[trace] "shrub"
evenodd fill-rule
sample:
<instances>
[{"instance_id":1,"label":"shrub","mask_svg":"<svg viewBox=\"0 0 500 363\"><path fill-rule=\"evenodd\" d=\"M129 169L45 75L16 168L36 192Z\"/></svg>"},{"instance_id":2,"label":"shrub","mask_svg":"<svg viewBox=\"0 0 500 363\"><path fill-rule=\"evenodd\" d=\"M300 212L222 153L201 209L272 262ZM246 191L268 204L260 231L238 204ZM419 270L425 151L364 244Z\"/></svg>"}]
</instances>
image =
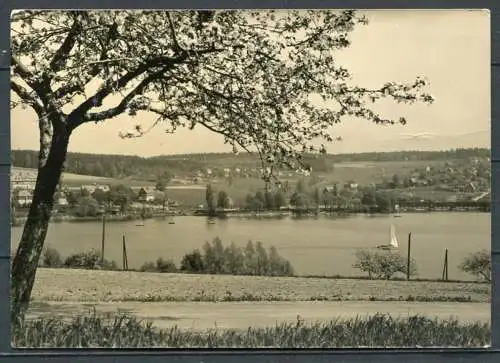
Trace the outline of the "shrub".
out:
<instances>
[{"instance_id":1,"label":"shrub","mask_svg":"<svg viewBox=\"0 0 500 363\"><path fill-rule=\"evenodd\" d=\"M67 267L76 268L91 269L95 269L97 268L101 258L99 253L93 249L86 252L80 252L69 256L65 259L64 264Z\"/></svg>"},{"instance_id":2,"label":"shrub","mask_svg":"<svg viewBox=\"0 0 500 363\"><path fill-rule=\"evenodd\" d=\"M118 268L116 261L111 261L104 259L102 266L101 265L101 256L99 252L93 249L86 252L81 252L68 256L65 260L63 265L69 268L94 269L117 270Z\"/></svg>"},{"instance_id":3,"label":"shrub","mask_svg":"<svg viewBox=\"0 0 500 363\"><path fill-rule=\"evenodd\" d=\"M205 272L206 270L204 259L199 250L194 250L194 251L185 255L184 256L181 262L180 270L187 272L193 272L198 273Z\"/></svg>"},{"instance_id":4,"label":"shrub","mask_svg":"<svg viewBox=\"0 0 500 363\"><path fill-rule=\"evenodd\" d=\"M367 273L370 279L391 279L398 273L403 274L407 274L407 262L406 257L394 252L386 251L382 252L365 250L360 250L356 252L356 261L353 267ZM410 276L414 276L417 275L417 268L415 260L410 260Z\"/></svg>"},{"instance_id":5,"label":"shrub","mask_svg":"<svg viewBox=\"0 0 500 363\"><path fill-rule=\"evenodd\" d=\"M491 262L491 256L489 251L485 250L481 250L481 251L471 254L463 260L459 266L460 270L464 272L468 273L481 279L487 281L491 281L491 273L492 269Z\"/></svg>"},{"instance_id":6,"label":"shrub","mask_svg":"<svg viewBox=\"0 0 500 363\"><path fill-rule=\"evenodd\" d=\"M141 266L140 271L143 272L156 272L156 267L155 263L151 262L146 262Z\"/></svg>"},{"instance_id":7,"label":"shrub","mask_svg":"<svg viewBox=\"0 0 500 363\"><path fill-rule=\"evenodd\" d=\"M54 268L57 267L61 267L63 264L62 258L60 254L57 250L53 248L48 247L43 250L42 258L40 262L41 266L44 267Z\"/></svg>"},{"instance_id":8,"label":"shrub","mask_svg":"<svg viewBox=\"0 0 500 363\"><path fill-rule=\"evenodd\" d=\"M177 267L173 261L169 259L170 260L165 260L161 257L157 259L156 264L156 271L162 273L170 273L177 272Z\"/></svg>"}]
</instances>

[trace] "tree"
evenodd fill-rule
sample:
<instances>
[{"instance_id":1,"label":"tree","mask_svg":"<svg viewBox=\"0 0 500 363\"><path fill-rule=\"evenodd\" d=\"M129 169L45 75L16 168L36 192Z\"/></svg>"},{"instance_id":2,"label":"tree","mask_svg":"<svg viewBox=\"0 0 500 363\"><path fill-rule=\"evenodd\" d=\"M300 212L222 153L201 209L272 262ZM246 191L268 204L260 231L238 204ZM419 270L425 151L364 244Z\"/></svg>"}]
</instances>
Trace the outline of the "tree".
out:
<instances>
[{"instance_id":1,"label":"tree","mask_svg":"<svg viewBox=\"0 0 500 363\"><path fill-rule=\"evenodd\" d=\"M463 260L459 266L460 270L470 274L486 281L491 281L492 266L491 265L491 255L489 251L485 250L481 250L481 251L471 254Z\"/></svg>"},{"instance_id":2,"label":"tree","mask_svg":"<svg viewBox=\"0 0 500 363\"><path fill-rule=\"evenodd\" d=\"M264 201L264 206L266 210L272 210L276 208L275 199L275 195L272 191L268 190L266 190L264 194L264 198L265 202Z\"/></svg>"},{"instance_id":3,"label":"tree","mask_svg":"<svg viewBox=\"0 0 500 363\"><path fill-rule=\"evenodd\" d=\"M325 11L297 10L284 13L268 10L248 12L233 11L68 11L25 10L12 13L11 26L16 29L11 38L11 73L12 107L28 106L36 113L40 135L38 174L32 203L12 266L12 315L14 323L22 321L28 304L54 203L53 196L63 171L71 135L84 124L104 122L122 114L132 117L143 111L158 115L154 125L163 124L170 133L181 127L202 126L223 136L235 149L258 150L265 170L274 170L282 164L295 169L302 166L303 151L315 150L316 140L333 141L328 129L347 117L359 117L378 124L405 123L403 118L396 120L384 117L371 108L372 103L382 98L391 98L398 102L432 102L432 97L422 92L427 82L421 78L407 84L388 82L375 90L349 84L350 72L335 62L334 52L351 46L349 36L358 24L366 24L367 20L353 11ZM138 137L148 131L138 124L133 130L122 133L121 137ZM316 94L336 107L321 106L312 102L310 94ZM270 180L274 174L265 172L263 179ZM119 98L119 102L108 102L112 97Z\"/></svg>"},{"instance_id":4,"label":"tree","mask_svg":"<svg viewBox=\"0 0 500 363\"><path fill-rule=\"evenodd\" d=\"M191 253L184 255L181 263L180 270L182 271L193 272L197 273L206 271L206 268L204 260L199 250L196 249Z\"/></svg>"},{"instance_id":5,"label":"tree","mask_svg":"<svg viewBox=\"0 0 500 363\"><path fill-rule=\"evenodd\" d=\"M76 214L81 217L91 216L95 216L98 214L99 208L97 201L94 198L90 197L80 197L78 200Z\"/></svg>"},{"instance_id":6,"label":"tree","mask_svg":"<svg viewBox=\"0 0 500 363\"><path fill-rule=\"evenodd\" d=\"M376 206L377 202L376 197L376 190L375 190L371 188L367 188L367 189L363 191L362 200L361 198L361 203L366 206L370 206L371 207Z\"/></svg>"},{"instance_id":7,"label":"tree","mask_svg":"<svg viewBox=\"0 0 500 363\"><path fill-rule=\"evenodd\" d=\"M299 209L308 208L309 204L309 200L308 195L297 192L296 192L291 196L290 200L290 204L294 206Z\"/></svg>"},{"instance_id":8,"label":"tree","mask_svg":"<svg viewBox=\"0 0 500 363\"><path fill-rule=\"evenodd\" d=\"M256 274L260 276L261 275L266 275L270 272L269 267L269 258L267 252L260 241L257 241L255 245L255 250L257 257L257 262L256 260L257 265L257 269Z\"/></svg>"},{"instance_id":9,"label":"tree","mask_svg":"<svg viewBox=\"0 0 500 363\"><path fill-rule=\"evenodd\" d=\"M301 179L297 181L296 188L296 192L301 194L305 193L307 188L306 189L305 181L302 179Z\"/></svg>"},{"instance_id":10,"label":"tree","mask_svg":"<svg viewBox=\"0 0 500 363\"><path fill-rule=\"evenodd\" d=\"M224 269L226 273L238 275L242 274L244 271L244 257L242 249L237 246L233 241L228 248L227 246L224 250L224 258L225 264Z\"/></svg>"},{"instance_id":11,"label":"tree","mask_svg":"<svg viewBox=\"0 0 500 363\"><path fill-rule=\"evenodd\" d=\"M249 240L244 250L245 266L245 272L249 275L255 275L257 270L257 257L255 248L253 242Z\"/></svg>"},{"instance_id":12,"label":"tree","mask_svg":"<svg viewBox=\"0 0 500 363\"><path fill-rule=\"evenodd\" d=\"M319 208L321 200L321 196L320 193L319 188L316 187L314 191L314 195L313 195L315 206L316 204L316 208Z\"/></svg>"},{"instance_id":13,"label":"tree","mask_svg":"<svg viewBox=\"0 0 500 363\"><path fill-rule=\"evenodd\" d=\"M217 236L212 242L212 251L214 260L213 261L212 269L211 273L219 274L224 272L225 261L224 258L225 257L224 252L224 247L223 247L221 239Z\"/></svg>"},{"instance_id":14,"label":"tree","mask_svg":"<svg viewBox=\"0 0 500 363\"><path fill-rule=\"evenodd\" d=\"M166 184L165 181L159 178L156 183L155 186L155 188L157 191L164 192L166 188Z\"/></svg>"},{"instance_id":15,"label":"tree","mask_svg":"<svg viewBox=\"0 0 500 363\"><path fill-rule=\"evenodd\" d=\"M264 208L266 204L265 194L261 191L260 190L255 193L255 197L254 197L258 204L261 205L260 209Z\"/></svg>"},{"instance_id":16,"label":"tree","mask_svg":"<svg viewBox=\"0 0 500 363\"><path fill-rule=\"evenodd\" d=\"M281 207L285 206L286 200L284 193L280 190L277 190L274 196L274 204L277 210L278 208L278 211Z\"/></svg>"},{"instance_id":17,"label":"tree","mask_svg":"<svg viewBox=\"0 0 500 363\"><path fill-rule=\"evenodd\" d=\"M129 187L121 184L119 185L114 185L110 187L109 196L109 200L114 204L120 207L122 213L126 211L128 207L137 197L136 193Z\"/></svg>"},{"instance_id":18,"label":"tree","mask_svg":"<svg viewBox=\"0 0 500 363\"><path fill-rule=\"evenodd\" d=\"M224 191L219 191L217 198L217 207L220 208L228 208L228 196L226 192Z\"/></svg>"},{"instance_id":19,"label":"tree","mask_svg":"<svg viewBox=\"0 0 500 363\"><path fill-rule=\"evenodd\" d=\"M376 204L379 211L380 212L391 212L393 209L394 204L393 202L393 198L388 193L376 192L375 195Z\"/></svg>"},{"instance_id":20,"label":"tree","mask_svg":"<svg viewBox=\"0 0 500 363\"><path fill-rule=\"evenodd\" d=\"M172 177L171 172L170 174L167 170L157 177L157 181L155 187L156 190L161 192L165 192L168 184L171 181Z\"/></svg>"},{"instance_id":21,"label":"tree","mask_svg":"<svg viewBox=\"0 0 500 363\"><path fill-rule=\"evenodd\" d=\"M392 188L396 188L401 185L399 184L401 183L400 178L398 174L394 174L392 178Z\"/></svg>"},{"instance_id":22,"label":"tree","mask_svg":"<svg viewBox=\"0 0 500 363\"><path fill-rule=\"evenodd\" d=\"M211 184L207 184L206 189L205 197L207 205L207 209L210 216L211 215L213 214L215 209L214 200L214 192L212 187Z\"/></svg>"},{"instance_id":23,"label":"tree","mask_svg":"<svg viewBox=\"0 0 500 363\"><path fill-rule=\"evenodd\" d=\"M396 273L407 274L407 258L397 253L389 252L384 252L364 250L360 250L355 253L356 261L353 267L367 273L370 279L383 279L390 280ZM415 260L410 260L410 275L414 277L417 273L417 268Z\"/></svg>"},{"instance_id":24,"label":"tree","mask_svg":"<svg viewBox=\"0 0 500 363\"><path fill-rule=\"evenodd\" d=\"M68 191L70 192L66 193L66 197L69 205L72 207L74 207L77 203L80 196L80 194L74 191Z\"/></svg>"},{"instance_id":25,"label":"tree","mask_svg":"<svg viewBox=\"0 0 500 363\"><path fill-rule=\"evenodd\" d=\"M96 188L98 189L95 189L91 196L101 205L107 203L109 200L109 194L110 193L106 192L100 188Z\"/></svg>"}]
</instances>

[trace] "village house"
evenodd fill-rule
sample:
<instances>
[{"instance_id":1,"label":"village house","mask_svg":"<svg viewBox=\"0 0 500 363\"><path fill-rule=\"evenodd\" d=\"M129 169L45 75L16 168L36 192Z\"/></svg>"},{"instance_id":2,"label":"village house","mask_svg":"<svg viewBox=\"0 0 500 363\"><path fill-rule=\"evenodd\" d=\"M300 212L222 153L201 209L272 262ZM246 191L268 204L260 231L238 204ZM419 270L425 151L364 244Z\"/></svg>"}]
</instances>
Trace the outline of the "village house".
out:
<instances>
[{"instance_id":1,"label":"village house","mask_svg":"<svg viewBox=\"0 0 500 363\"><path fill-rule=\"evenodd\" d=\"M32 201L32 193L28 190L19 190L15 198L17 198L15 200L19 206L24 207L28 207L31 205Z\"/></svg>"},{"instance_id":2,"label":"village house","mask_svg":"<svg viewBox=\"0 0 500 363\"><path fill-rule=\"evenodd\" d=\"M477 188L474 182L469 182L463 187L463 191L467 193L473 193L477 191Z\"/></svg>"},{"instance_id":3,"label":"village house","mask_svg":"<svg viewBox=\"0 0 500 363\"><path fill-rule=\"evenodd\" d=\"M138 192L137 200L140 202L144 203L148 203L156 201L161 200L163 199L165 194L162 192L158 191L153 188L141 188Z\"/></svg>"},{"instance_id":4,"label":"village house","mask_svg":"<svg viewBox=\"0 0 500 363\"><path fill-rule=\"evenodd\" d=\"M67 198L65 196L61 196L55 201L56 205L61 206L67 206L69 204Z\"/></svg>"},{"instance_id":5,"label":"village house","mask_svg":"<svg viewBox=\"0 0 500 363\"><path fill-rule=\"evenodd\" d=\"M350 181L344 185L345 188L351 190L357 190L358 188L358 184L354 181Z\"/></svg>"},{"instance_id":6,"label":"village house","mask_svg":"<svg viewBox=\"0 0 500 363\"><path fill-rule=\"evenodd\" d=\"M81 186L80 189L84 189L88 191L91 194L95 192L95 190L99 189L105 192L109 192L110 190L110 189L109 185L100 185L95 183L93 184L86 184Z\"/></svg>"}]
</instances>

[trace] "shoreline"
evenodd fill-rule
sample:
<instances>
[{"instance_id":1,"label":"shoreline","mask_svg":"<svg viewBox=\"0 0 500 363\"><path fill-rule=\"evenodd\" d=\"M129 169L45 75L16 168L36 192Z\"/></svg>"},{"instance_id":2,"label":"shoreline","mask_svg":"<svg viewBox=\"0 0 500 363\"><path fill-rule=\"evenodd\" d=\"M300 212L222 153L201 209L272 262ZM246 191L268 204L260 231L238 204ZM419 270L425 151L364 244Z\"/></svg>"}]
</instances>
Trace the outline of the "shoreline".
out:
<instances>
[{"instance_id":1,"label":"shoreline","mask_svg":"<svg viewBox=\"0 0 500 363\"><path fill-rule=\"evenodd\" d=\"M433 213L491 213L490 211L474 210L417 210L403 211L400 215L396 216L391 212L386 213L382 212L369 213L357 211L329 212L324 211L316 212L271 211L265 212L253 212L241 211L219 212L212 216L205 212L201 212L197 210L189 210L187 211L174 211L146 217L131 214L123 215L106 215L106 222L126 222L144 220L165 220L169 217L202 217L210 219L251 218L284 218L288 217L297 218L313 218L323 216L336 216L343 217L363 215L369 217L388 216L401 217L412 214ZM80 217L68 215L58 215L51 218L51 223L60 223L64 222L77 223L102 221L102 216L94 216ZM11 221L11 227L18 227L23 226L27 219L26 215L21 217L15 217L14 221Z\"/></svg>"}]
</instances>

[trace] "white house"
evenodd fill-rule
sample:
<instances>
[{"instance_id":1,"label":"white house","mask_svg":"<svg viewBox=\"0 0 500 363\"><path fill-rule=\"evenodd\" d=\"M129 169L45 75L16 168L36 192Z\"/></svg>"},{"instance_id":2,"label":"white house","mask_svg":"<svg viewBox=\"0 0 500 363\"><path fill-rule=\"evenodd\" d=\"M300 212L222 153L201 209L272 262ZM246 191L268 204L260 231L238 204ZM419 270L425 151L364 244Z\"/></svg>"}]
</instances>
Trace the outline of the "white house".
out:
<instances>
[{"instance_id":1,"label":"white house","mask_svg":"<svg viewBox=\"0 0 500 363\"><path fill-rule=\"evenodd\" d=\"M32 201L32 195L30 191L26 190L20 190L18 193L16 200L19 205L22 206L27 206L31 205Z\"/></svg>"}]
</instances>

